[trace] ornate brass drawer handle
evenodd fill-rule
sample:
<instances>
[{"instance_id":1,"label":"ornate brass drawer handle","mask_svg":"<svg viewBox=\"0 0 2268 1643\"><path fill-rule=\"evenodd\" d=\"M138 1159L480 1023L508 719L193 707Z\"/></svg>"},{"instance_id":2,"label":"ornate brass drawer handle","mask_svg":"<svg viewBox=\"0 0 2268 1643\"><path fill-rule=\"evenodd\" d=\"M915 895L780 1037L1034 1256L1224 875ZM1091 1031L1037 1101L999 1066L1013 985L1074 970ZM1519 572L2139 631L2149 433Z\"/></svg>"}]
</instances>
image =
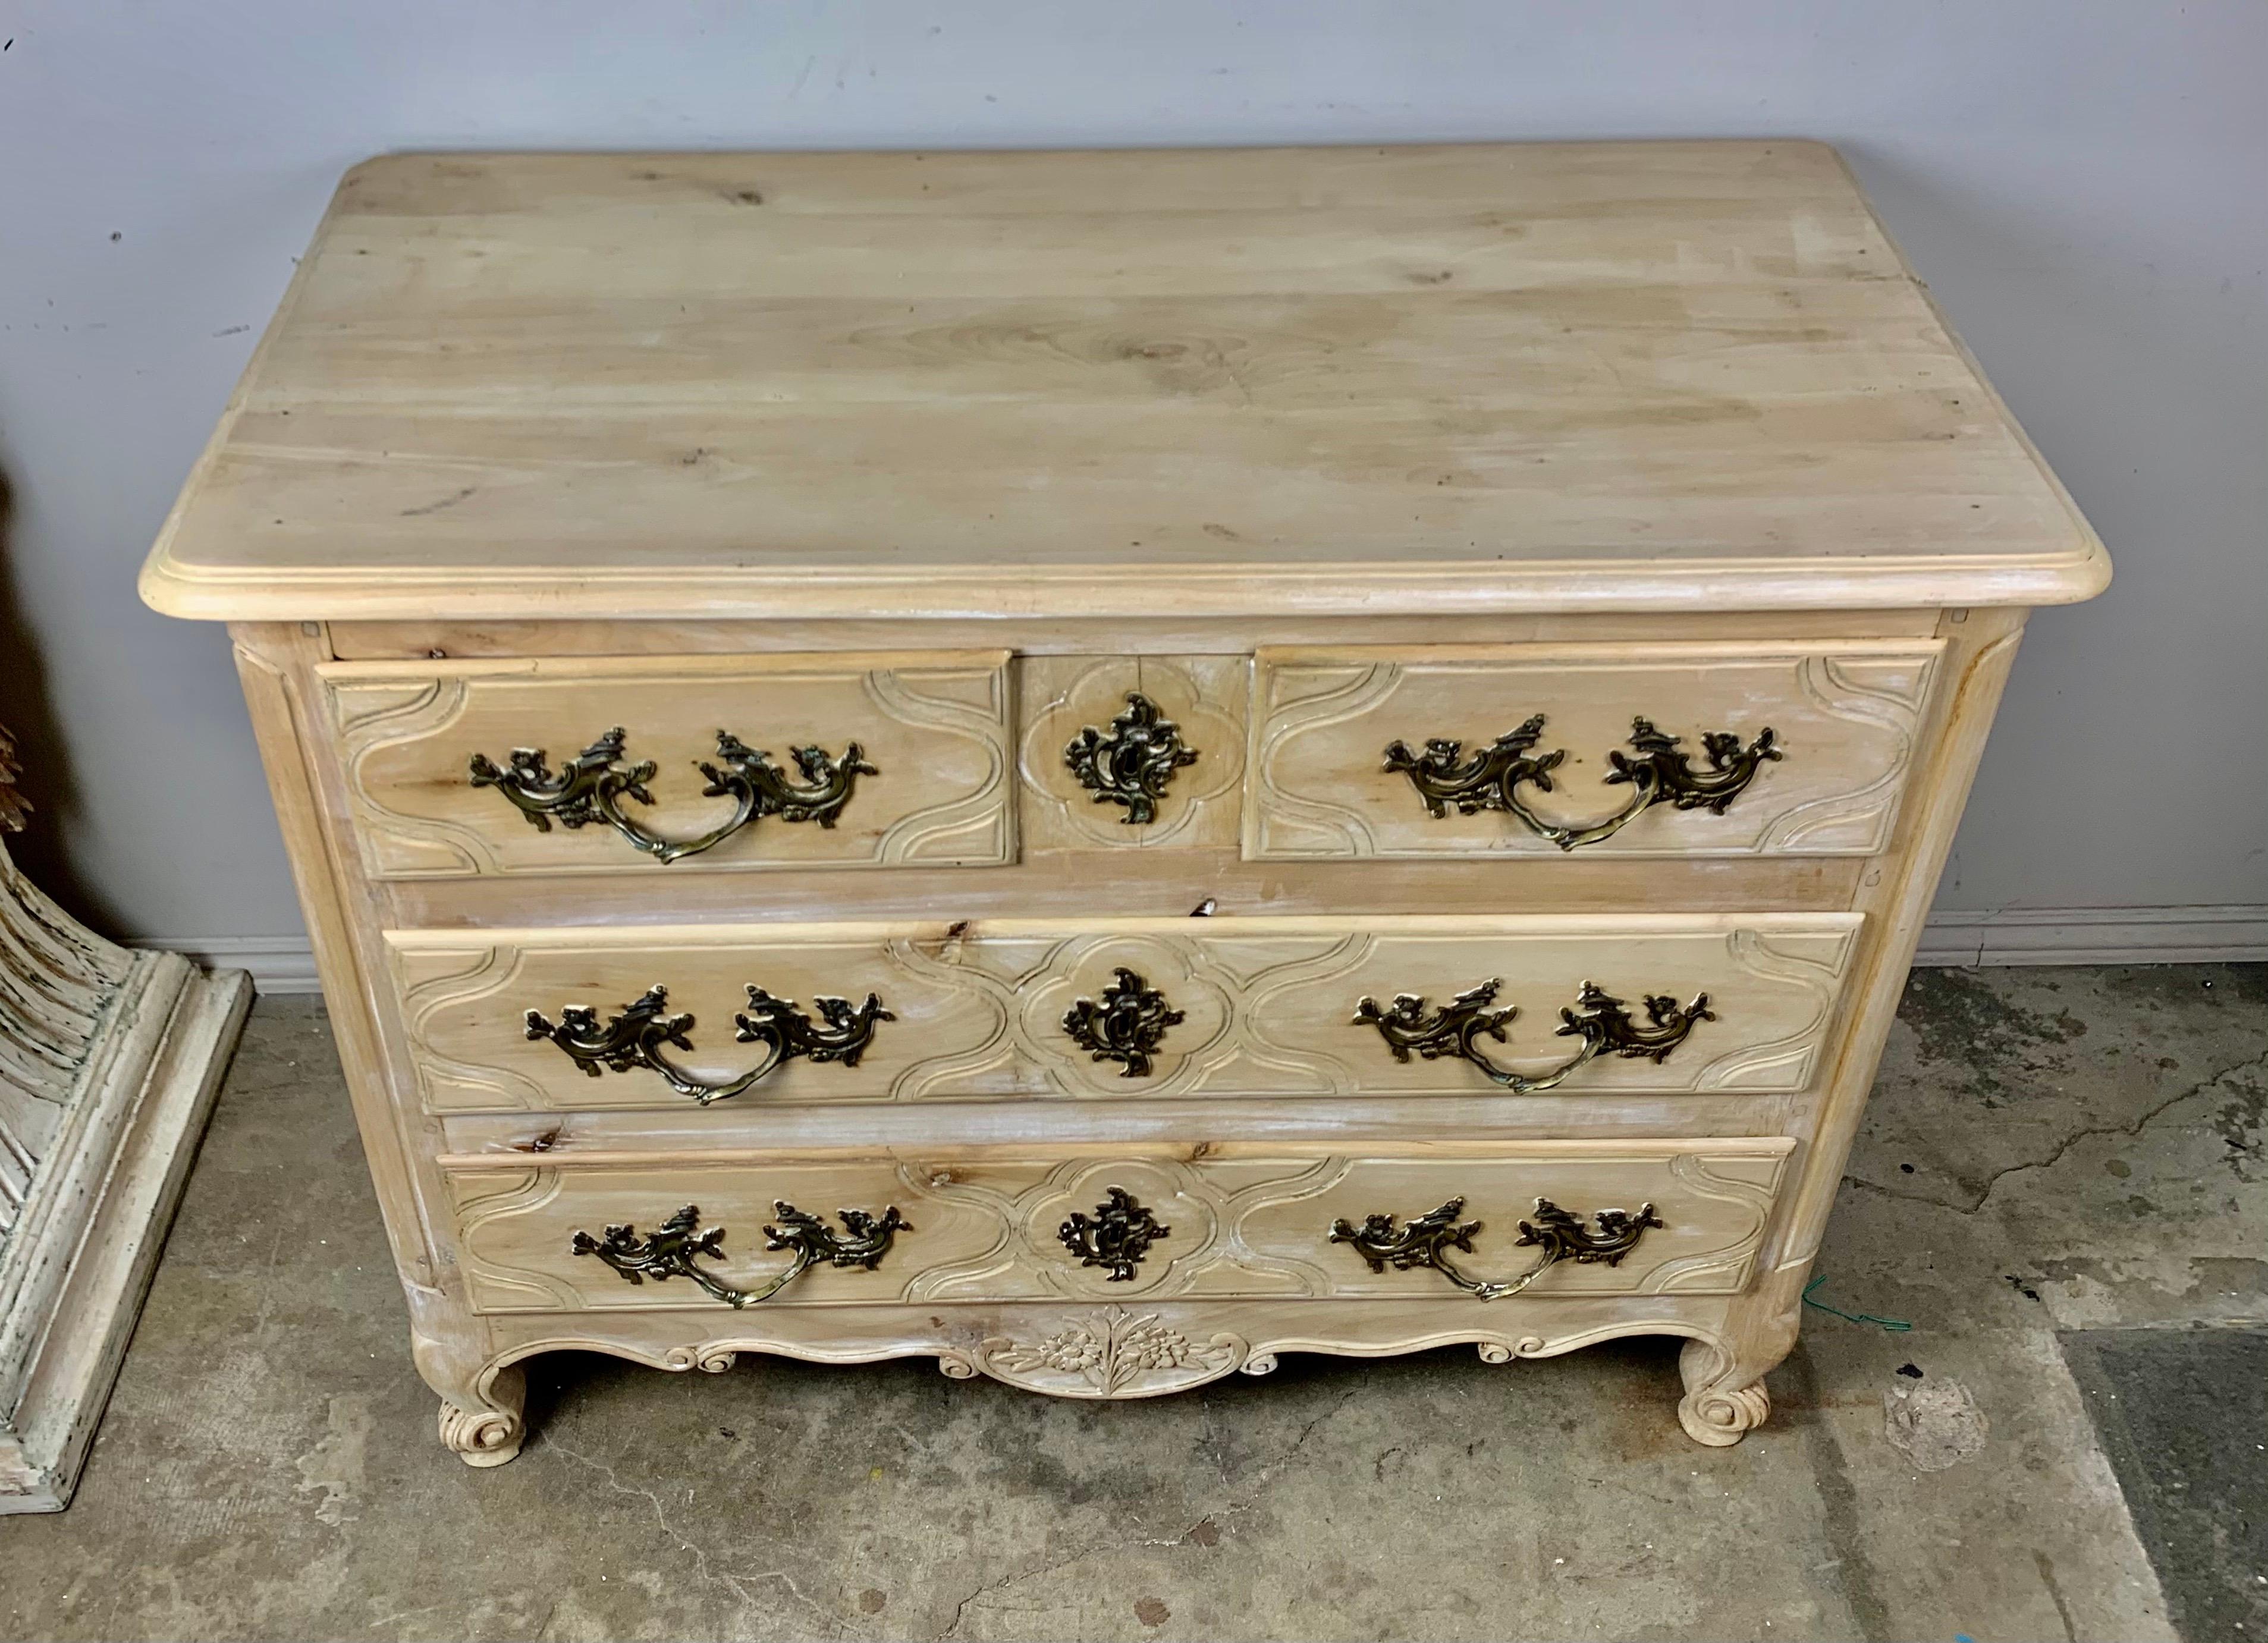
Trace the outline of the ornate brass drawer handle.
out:
<instances>
[{"instance_id":1,"label":"ornate brass drawer handle","mask_svg":"<svg viewBox=\"0 0 2268 1643\"><path fill-rule=\"evenodd\" d=\"M1108 733L1086 726L1065 748L1065 763L1099 803L1116 803L1126 808L1123 824L1150 823L1175 770L1196 763L1200 754L1182 742L1177 724L1161 717L1154 703L1139 692L1129 692L1126 709L1112 722Z\"/></svg>"},{"instance_id":2,"label":"ornate brass drawer handle","mask_svg":"<svg viewBox=\"0 0 2268 1643\"><path fill-rule=\"evenodd\" d=\"M1521 1220L1514 1247L1540 1247L1542 1253L1530 1268L1507 1280L1477 1280L1456 1268L1445 1252L1451 1249L1472 1254L1472 1237L1484 1228L1482 1221L1459 1222L1465 1199L1461 1196L1399 1227L1393 1213L1367 1214L1359 1229L1342 1217L1332 1223L1328 1241L1351 1244L1373 1272L1431 1267L1460 1288L1486 1301L1519 1293L1558 1260L1617 1266L1648 1229L1664 1227L1649 1202L1634 1215L1617 1208L1602 1209L1595 1213L1596 1231L1586 1228L1580 1219L1543 1197L1535 1198L1535 1220Z\"/></svg>"},{"instance_id":3,"label":"ornate brass drawer handle","mask_svg":"<svg viewBox=\"0 0 2268 1643\"><path fill-rule=\"evenodd\" d=\"M555 821L571 830L598 822L609 826L639 851L665 864L707 851L763 816L775 815L789 822L814 822L831 829L853 792L858 775L879 775L857 741L847 743L839 762L815 745L791 750L805 782L799 786L761 750L752 749L728 731L718 731L718 763L696 762L708 782L702 797L731 797L736 807L725 822L695 838L673 842L644 830L621 808L625 797L648 806L655 802L646 785L659 768L652 761L623 762L625 732L619 726L608 731L554 776L541 748L514 748L505 768L476 752L468 762L472 786L497 788L537 830L549 833Z\"/></svg>"},{"instance_id":4,"label":"ornate brass drawer handle","mask_svg":"<svg viewBox=\"0 0 2268 1643\"><path fill-rule=\"evenodd\" d=\"M825 1025L814 1024L792 1000L775 997L758 985L748 984L748 1009L735 1015L736 1042L762 1043L768 1052L754 1068L725 1082L706 1082L675 1065L662 1053L664 1044L688 1052L695 1048L687 1035L696 1021L690 1013L666 1014L666 988L656 984L601 1026L595 1007L565 1006L556 1025L537 1009L526 1012L526 1037L550 1040L593 1078L643 1068L658 1073L672 1090L705 1105L738 1094L762 1080L786 1061L799 1057L855 1067L873 1037L876 1023L895 1020L873 992L857 1007L840 997L820 995L814 999Z\"/></svg>"},{"instance_id":5,"label":"ornate brass drawer handle","mask_svg":"<svg viewBox=\"0 0 2268 1643\"><path fill-rule=\"evenodd\" d=\"M1476 1043L1483 1034L1502 1043L1507 1036L1504 1028L1519 1013L1517 1006L1490 1008L1501 983L1494 977L1455 996L1448 1005L1428 1014L1423 995L1401 993L1383 1010L1371 996L1359 999L1351 1022L1376 1028L1397 1061L1408 1063L1413 1051L1425 1060L1455 1057L1471 1061L1493 1082L1518 1094L1551 1089L1601 1053L1663 1062L1700 1021L1717 1020L1705 991L1683 1006L1668 996L1646 995L1646 1025L1636 1022L1623 1002L1587 980L1581 984L1576 1006L1563 1009L1556 1035L1581 1037L1582 1045L1571 1058L1543 1076L1525 1076L1496 1065Z\"/></svg>"},{"instance_id":6,"label":"ornate brass drawer handle","mask_svg":"<svg viewBox=\"0 0 2268 1643\"><path fill-rule=\"evenodd\" d=\"M776 1199L774 1208L778 1222L764 1227L767 1251L791 1250L791 1264L753 1289L736 1288L695 1263L696 1256L722 1260L723 1227L699 1230L698 1207L688 1204L669 1218L650 1237L639 1238L631 1225L608 1225L599 1238L579 1229L573 1234L571 1248L575 1256L594 1256L632 1285L683 1277L718 1300L739 1308L770 1299L814 1265L824 1262L839 1268L876 1269L899 1231L916 1230L892 1205L878 1217L866 1211L846 1208L836 1212L845 1230L839 1235L821 1219Z\"/></svg>"},{"instance_id":7,"label":"ornate brass drawer handle","mask_svg":"<svg viewBox=\"0 0 2268 1643\"><path fill-rule=\"evenodd\" d=\"M1097 1062L1114 1061L1123 1064L1123 1078L1147 1077L1152 1070L1151 1057L1161 1043L1167 1029L1186 1019L1183 1012L1168 1008L1163 993L1149 987L1143 976L1122 966L1115 970L1116 982L1103 991L1101 1000L1079 998L1066 1013L1062 1024L1066 1034Z\"/></svg>"},{"instance_id":8,"label":"ornate brass drawer handle","mask_svg":"<svg viewBox=\"0 0 2268 1643\"><path fill-rule=\"evenodd\" d=\"M1631 795L1618 813L1580 828L1547 822L1526 805L1518 790L1524 785L1551 792L1550 771L1565 760L1564 748L1536 755L1532 751L1541 739L1546 717L1539 713L1465 760L1462 740L1430 738L1419 754L1398 740L1386 748L1384 770L1406 773L1432 818L1442 818L1451 804L1466 816L1485 811L1504 811L1564 851L1604 841L1656 803L1668 802L1681 810L1706 809L1720 816L1751 782L1764 763L1785 757L1769 726L1744 748L1734 732L1709 732L1701 736L1709 770L1696 771L1677 737L1664 733L1645 717L1633 718L1631 743L1635 754L1610 750L1606 784L1631 785Z\"/></svg>"}]
</instances>

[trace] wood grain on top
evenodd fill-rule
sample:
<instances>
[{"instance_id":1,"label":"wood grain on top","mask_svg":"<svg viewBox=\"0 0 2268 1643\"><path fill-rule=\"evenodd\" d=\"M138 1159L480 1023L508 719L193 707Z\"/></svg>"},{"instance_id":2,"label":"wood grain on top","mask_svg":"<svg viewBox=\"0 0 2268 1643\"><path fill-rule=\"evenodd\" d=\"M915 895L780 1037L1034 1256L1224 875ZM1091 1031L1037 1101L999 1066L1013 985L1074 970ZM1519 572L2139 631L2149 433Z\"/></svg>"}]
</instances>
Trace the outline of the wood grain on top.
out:
<instances>
[{"instance_id":1,"label":"wood grain on top","mask_svg":"<svg viewBox=\"0 0 2268 1643\"><path fill-rule=\"evenodd\" d=\"M144 575L144 596L173 615L233 618L1057 615L2042 603L2089 596L2109 574L2101 547L1931 308L1830 150L1802 142L1719 142L1064 153L403 155L351 171Z\"/></svg>"}]
</instances>

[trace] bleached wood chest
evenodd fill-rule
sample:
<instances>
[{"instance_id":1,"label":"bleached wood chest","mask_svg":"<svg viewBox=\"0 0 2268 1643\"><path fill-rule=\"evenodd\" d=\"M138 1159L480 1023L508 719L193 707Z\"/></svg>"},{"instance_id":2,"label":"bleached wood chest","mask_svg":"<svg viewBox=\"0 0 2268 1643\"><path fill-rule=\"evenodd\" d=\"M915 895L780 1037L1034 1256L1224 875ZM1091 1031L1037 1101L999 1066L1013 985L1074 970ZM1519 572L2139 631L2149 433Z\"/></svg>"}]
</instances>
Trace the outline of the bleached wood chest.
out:
<instances>
[{"instance_id":1,"label":"bleached wood chest","mask_svg":"<svg viewBox=\"0 0 2268 1643\"><path fill-rule=\"evenodd\" d=\"M157 608L230 623L445 1442L482 1465L521 1444L521 1359L577 1346L682 1371L762 1351L839 1363L907 1355L1064 1396L1138 1397L1270 1369L1287 1350L1370 1355L1469 1341L1492 1364L1641 1332L1683 1337L1684 1430L1723 1445L1761 1421L1912 949L2029 608L2099 591L2103 551L1940 320L1829 149L1783 142L1059 154L401 156L350 173L144 576Z\"/></svg>"}]
</instances>

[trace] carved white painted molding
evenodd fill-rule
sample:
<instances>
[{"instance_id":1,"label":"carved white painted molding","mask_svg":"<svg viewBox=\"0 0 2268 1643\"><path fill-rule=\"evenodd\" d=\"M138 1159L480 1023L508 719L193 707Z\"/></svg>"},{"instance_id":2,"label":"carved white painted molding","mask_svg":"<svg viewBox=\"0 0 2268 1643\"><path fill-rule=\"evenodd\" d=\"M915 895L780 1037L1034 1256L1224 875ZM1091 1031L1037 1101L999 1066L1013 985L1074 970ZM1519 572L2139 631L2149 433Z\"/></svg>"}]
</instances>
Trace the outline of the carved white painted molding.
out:
<instances>
[{"instance_id":1,"label":"carved white painted molding","mask_svg":"<svg viewBox=\"0 0 2268 1643\"><path fill-rule=\"evenodd\" d=\"M250 997L241 972L208 977L175 954L124 950L85 929L31 884L0 846L0 1514L57 1509L66 1503L136 1315L192 1148ZM24 815L6 734L0 733L0 828L13 827Z\"/></svg>"},{"instance_id":2,"label":"carved white painted molding","mask_svg":"<svg viewBox=\"0 0 2268 1643\"><path fill-rule=\"evenodd\" d=\"M20 1231L32 1235L33 1185L42 1164L65 1146L76 1114L92 1084L92 1062L136 971L135 955L80 928L20 873L0 845L0 1250Z\"/></svg>"}]
</instances>

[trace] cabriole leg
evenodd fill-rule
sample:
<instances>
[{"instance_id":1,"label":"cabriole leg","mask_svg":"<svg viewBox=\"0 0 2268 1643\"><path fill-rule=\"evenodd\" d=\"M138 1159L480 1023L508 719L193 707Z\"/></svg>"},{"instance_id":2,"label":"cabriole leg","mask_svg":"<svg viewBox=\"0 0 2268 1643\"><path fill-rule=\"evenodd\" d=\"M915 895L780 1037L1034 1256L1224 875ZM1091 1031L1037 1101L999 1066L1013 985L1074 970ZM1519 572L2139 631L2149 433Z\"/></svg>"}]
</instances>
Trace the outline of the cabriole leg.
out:
<instances>
[{"instance_id":1,"label":"cabriole leg","mask_svg":"<svg viewBox=\"0 0 2268 1643\"><path fill-rule=\"evenodd\" d=\"M1800 1323L1801 1285L1808 1266L1807 1263L1769 1276L1753 1292L1733 1301L1720 1338L1689 1340L1680 1355L1680 1371L1685 1391L1678 1407L1679 1422L1692 1440L1712 1448L1732 1446L1768 1418L1771 1404L1762 1377L1783 1360L1794 1344Z\"/></svg>"},{"instance_id":2,"label":"cabriole leg","mask_svg":"<svg viewBox=\"0 0 2268 1643\"><path fill-rule=\"evenodd\" d=\"M441 1399L438 1430L441 1442L470 1466L487 1468L503 1464L518 1455L525 1437L525 1379L520 1367L512 1365L490 1374L474 1327L437 1292L406 1286L411 1305L413 1358L420 1375Z\"/></svg>"}]
</instances>

